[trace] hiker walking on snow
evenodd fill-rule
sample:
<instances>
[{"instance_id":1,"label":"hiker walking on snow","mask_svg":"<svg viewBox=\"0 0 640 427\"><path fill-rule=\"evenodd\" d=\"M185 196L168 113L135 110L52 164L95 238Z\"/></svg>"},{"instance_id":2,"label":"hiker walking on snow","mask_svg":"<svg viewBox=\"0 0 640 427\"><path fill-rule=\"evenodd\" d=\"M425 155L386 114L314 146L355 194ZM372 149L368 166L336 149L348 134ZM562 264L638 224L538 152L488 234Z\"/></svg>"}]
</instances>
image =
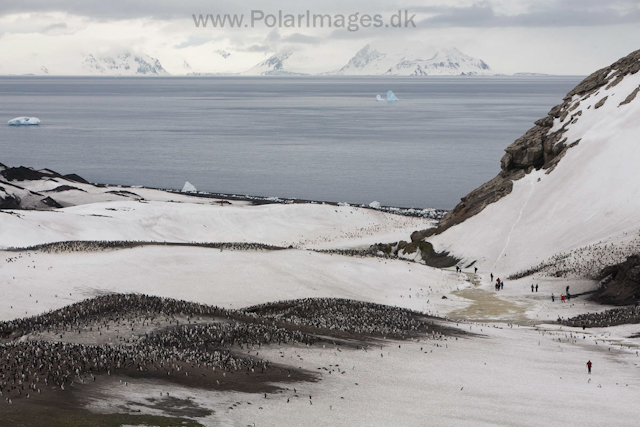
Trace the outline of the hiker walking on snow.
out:
<instances>
[{"instance_id":1,"label":"hiker walking on snow","mask_svg":"<svg viewBox=\"0 0 640 427\"><path fill-rule=\"evenodd\" d=\"M492 273L490 275L490 280L493 281L493 277L494 277Z\"/></svg>"},{"instance_id":2,"label":"hiker walking on snow","mask_svg":"<svg viewBox=\"0 0 640 427\"><path fill-rule=\"evenodd\" d=\"M565 295L563 294L561 294L561 302L564 303L565 301Z\"/></svg>"},{"instance_id":3,"label":"hiker walking on snow","mask_svg":"<svg viewBox=\"0 0 640 427\"><path fill-rule=\"evenodd\" d=\"M532 283L531 287L531 291L533 294L534 290L534 286Z\"/></svg>"},{"instance_id":4,"label":"hiker walking on snow","mask_svg":"<svg viewBox=\"0 0 640 427\"><path fill-rule=\"evenodd\" d=\"M555 298L553 292L551 296L552 302L555 302Z\"/></svg>"},{"instance_id":5,"label":"hiker walking on snow","mask_svg":"<svg viewBox=\"0 0 640 427\"><path fill-rule=\"evenodd\" d=\"M587 365L589 375L590 373L591 375L592 362L589 360L586 365Z\"/></svg>"},{"instance_id":6,"label":"hiker walking on snow","mask_svg":"<svg viewBox=\"0 0 640 427\"><path fill-rule=\"evenodd\" d=\"M536 284L535 287L535 292L538 292L538 284Z\"/></svg>"}]
</instances>

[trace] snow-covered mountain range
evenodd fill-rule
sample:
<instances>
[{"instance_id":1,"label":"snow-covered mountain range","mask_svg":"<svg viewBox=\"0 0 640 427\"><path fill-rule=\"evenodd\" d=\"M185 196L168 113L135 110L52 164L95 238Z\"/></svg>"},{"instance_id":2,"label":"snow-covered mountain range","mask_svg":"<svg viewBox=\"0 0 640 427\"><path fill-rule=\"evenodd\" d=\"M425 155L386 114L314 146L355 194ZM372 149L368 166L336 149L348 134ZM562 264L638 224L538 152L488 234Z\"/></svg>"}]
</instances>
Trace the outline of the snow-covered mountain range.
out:
<instances>
[{"instance_id":1,"label":"snow-covered mountain range","mask_svg":"<svg viewBox=\"0 0 640 427\"><path fill-rule=\"evenodd\" d=\"M100 75L109 76L226 75L267 76L308 75L338 75L367 76L386 75L411 76L494 75L493 71L484 61L465 54L455 48L435 49L427 47L420 43L407 43L403 46L382 42L373 42L364 46L349 59L348 55L336 56L330 48L283 49L261 60L251 67L247 68L258 56L249 56L245 53L226 50L215 50L211 58L168 57L169 68L165 69L160 60L145 53L134 53L126 51L115 54L104 54L90 53L78 55L78 59L67 63L63 67L59 65L45 66L32 70L27 74L38 75Z\"/></svg>"},{"instance_id":2,"label":"snow-covered mountain range","mask_svg":"<svg viewBox=\"0 0 640 427\"><path fill-rule=\"evenodd\" d=\"M343 67L334 73L340 75L394 75L407 76L456 75L493 75L491 68L483 61L467 55L454 48L441 49L434 54L421 45L413 45L399 51L385 49L375 45L367 44Z\"/></svg>"},{"instance_id":3,"label":"snow-covered mountain range","mask_svg":"<svg viewBox=\"0 0 640 427\"><path fill-rule=\"evenodd\" d=\"M95 56L92 54L85 55L81 67L84 73L94 75L112 75L135 76L165 76L169 74L163 67L158 59L145 54L137 55L126 52L121 54L113 56Z\"/></svg>"},{"instance_id":4,"label":"snow-covered mountain range","mask_svg":"<svg viewBox=\"0 0 640 427\"><path fill-rule=\"evenodd\" d=\"M413 76L445 76L468 75L493 75L494 73L484 61L467 55L454 48L443 49L435 51L421 44L414 43L400 49L379 43L368 44L358 51L344 66L337 70L322 70L322 63L321 58L307 55L298 51L286 51L275 54L243 73L247 75L293 75L308 74L369 76L382 75Z\"/></svg>"}]
</instances>

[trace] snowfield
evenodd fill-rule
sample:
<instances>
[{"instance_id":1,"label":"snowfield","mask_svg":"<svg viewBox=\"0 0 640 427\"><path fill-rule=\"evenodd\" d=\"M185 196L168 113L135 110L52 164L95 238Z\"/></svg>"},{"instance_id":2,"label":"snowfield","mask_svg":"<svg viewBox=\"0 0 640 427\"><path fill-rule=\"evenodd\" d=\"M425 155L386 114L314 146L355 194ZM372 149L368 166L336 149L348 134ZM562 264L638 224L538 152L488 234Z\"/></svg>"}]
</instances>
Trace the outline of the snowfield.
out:
<instances>
[{"instance_id":1,"label":"snowfield","mask_svg":"<svg viewBox=\"0 0 640 427\"><path fill-rule=\"evenodd\" d=\"M464 275L425 267L411 262L378 258L349 257L298 250L276 251L246 251L224 250L195 247L151 246L100 252L49 254L45 253L0 251L2 258L2 274L0 282L5 294L0 303L0 321L32 315L61 307L80 300L105 293L120 293L135 292L204 303L229 308L238 308L280 300L313 297L339 297L407 307L423 312L432 312L466 306L464 302L443 301L441 297L451 291L469 286ZM17 258L8 263L4 260L9 258Z\"/></svg>"},{"instance_id":2,"label":"snowfield","mask_svg":"<svg viewBox=\"0 0 640 427\"><path fill-rule=\"evenodd\" d=\"M607 423L624 426L636 424L634 402L640 399L639 348L638 325L584 331L550 324L558 318L607 309L577 297L565 304L550 301L551 292L558 296L570 284L573 295L595 289L597 282L535 276L506 281L505 290L496 293L489 278L489 264L496 276L507 269L503 258L513 262L513 270L528 265L520 239L533 235L532 203L524 205L534 186L536 190L563 169L558 169L538 182L534 173L517 182L513 194L504 199L518 208L516 213L501 211L492 213L517 222L511 234L498 234L509 244L469 244L493 231L486 225L456 236L455 248L487 249L476 276L470 267L462 273L428 267L410 260L346 256L314 251L318 249L366 247L373 243L409 240L410 232L432 226L433 220L400 216L371 209L317 204L276 204L253 206L246 202L220 205L219 200L138 188L97 187L87 184L64 182L76 188L50 192L64 183L59 179L22 182L23 191L50 194L67 208L0 212L0 290L0 320L6 320L35 315L104 293L142 293L216 305L234 309L281 300L315 297L339 297L398 306L452 319L462 331L479 334L460 338L388 340L370 344L366 351L328 346L276 345L247 350L321 375L318 383L280 384L285 391L268 395L187 388L157 381L126 378L126 389L116 376L92 388L81 384L87 407L96 412L123 412L168 415L150 402L169 390L173 398L183 399L211 414L193 418L203 425L329 425L362 426L557 425L598 426ZM202 247L155 245L87 252L12 251L7 248L70 240L185 242L257 242L295 248L282 250L224 250ZM577 239L565 234L562 248L591 243L593 234L611 232L605 225ZM586 360L594 362L594 374L586 375ZM539 284L539 292L530 292L531 283ZM531 252L541 259L548 252Z\"/></svg>"},{"instance_id":3,"label":"snowfield","mask_svg":"<svg viewBox=\"0 0 640 427\"><path fill-rule=\"evenodd\" d=\"M148 409L148 401L169 390L174 398L189 399L198 407L211 409L216 413L197 420L205 425L256 426L304 425L325 426L491 426L498 425L521 426L558 425L568 426L637 425L637 410L634 403L640 395L640 379L637 374L638 356L628 349L622 349L596 330L584 334L577 331L481 324L460 324L463 328L482 337L453 339L442 341L383 341L366 351L329 346L325 348L299 346L273 346L259 348L260 353L275 360L282 360L321 375L321 381L315 384L282 384L283 394L268 395L231 392L202 391L138 380L126 387L114 380L112 384L88 395L90 410L108 412L116 407L155 413ZM594 362L592 375L586 375L586 360Z\"/></svg>"},{"instance_id":4,"label":"snowfield","mask_svg":"<svg viewBox=\"0 0 640 427\"><path fill-rule=\"evenodd\" d=\"M181 242L254 242L279 246L314 247L327 247L367 246L373 243L404 239L409 240L410 233L421 227L428 227L434 224L432 220L394 215L369 209L306 204L275 204L256 206L234 206L210 204L173 203L149 201L123 201L82 205L51 211L16 211L12 214L0 213L0 247L26 247L43 243L72 240L125 240Z\"/></svg>"},{"instance_id":5,"label":"snowfield","mask_svg":"<svg viewBox=\"0 0 640 427\"><path fill-rule=\"evenodd\" d=\"M456 273L401 260L348 257L304 250L260 251L221 250L198 247L151 246L86 253L1 252L6 261L2 263L0 315L3 320L40 313L107 292L138 292L236 308L278 300L312 297L343 297L405 307L432 314L466 319L456 324L460 330L477 335L406 341L383 340L359 350L330 346L276 345L245 349L272 360L278 360L321 375L319 383L281 384L284 393L263 394L193 389L157 381L127 378L127 387L115 377L83 392L89 409L98 412L126 411L162 415L164 411L148 407L151 400L168 391L174 399L188 399L193 406L215 411L196 420L206 426L229 425L290 425L409 426L508 425L512 426L555 425L597 426L609 423L622 426L635 425L636 411L631 403L640 398L638 339L628 338L640 330L638 325L584 330L546 324L560 315L567 316L606 308L577 299L565 304L550 302L549 295L571 283L572 293L589 290L593 282L576 283L562 279L539 281L540 292L531 294L529 280L508 281L504 291L492 292L486 274ZM467 298L470 291L480 291L509 305L505 314L502 307ZM594 363L594 374L587 376L585 364L588 359ZM480 306L488 311L473 311ZM519 307L509 316L511 307Z\"/></svg>"}]
</instances>

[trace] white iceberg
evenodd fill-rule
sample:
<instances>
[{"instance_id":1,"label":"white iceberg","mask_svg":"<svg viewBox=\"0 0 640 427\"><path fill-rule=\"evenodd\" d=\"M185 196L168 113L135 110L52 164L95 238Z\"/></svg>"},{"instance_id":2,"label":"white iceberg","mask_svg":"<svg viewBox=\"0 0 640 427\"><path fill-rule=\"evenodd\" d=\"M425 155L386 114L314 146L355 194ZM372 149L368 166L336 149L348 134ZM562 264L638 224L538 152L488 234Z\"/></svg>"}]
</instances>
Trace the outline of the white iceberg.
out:
<instances>
[{"instance_id":1,"label":"white iceberg","mask_svg":"<svg viewBox=\"0 0 640 427\"><path fill-rule=\"evenodd\" d=\"M398 99L395 95L390 89L387 93L387 97L386 100L379 95L376 95L376 100L379 102L393 102L398 101Z\"/></svg>"},{"instance_id":2,"label":"white iceberg","mask_svg":"<svg viewBox=\"0 0 640 427\"><path fill-rule=\"evenodd\" d=\"M369 204L370 209L371 208L376 209L380 209L381 207L381 203L377 201L374 201Z\"/></svg>"},{"instance_id":3,"label":"white iceberg","mask_svg":"<svg viewBox=\"0 0 640 427\"><path fill-rule=\"evenodd\" d=\"M181 191L182 192L197 192L197 191L196 187L189 182L187 180L184 185Z\"/></svg>"},{"instance_id":4,"label":"white iceberg","mask_svg":"<svg viewBox=\"0 0 640 427\"><path fill-rule=\"evenodd\" d=\"M8 121L8 125L20 126L21 125L39 125L40 123L40 119L36 117L19 117Z\"/></svg>"}]
</instances>

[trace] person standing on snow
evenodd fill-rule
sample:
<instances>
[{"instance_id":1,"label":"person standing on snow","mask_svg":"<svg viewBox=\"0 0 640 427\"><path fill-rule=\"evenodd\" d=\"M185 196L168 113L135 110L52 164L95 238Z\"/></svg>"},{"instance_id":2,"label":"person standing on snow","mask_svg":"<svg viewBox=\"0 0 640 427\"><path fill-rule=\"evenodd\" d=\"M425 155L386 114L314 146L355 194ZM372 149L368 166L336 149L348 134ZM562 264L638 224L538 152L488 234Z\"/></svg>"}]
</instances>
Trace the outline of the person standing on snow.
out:
<instances>
[{"instance_id":1,"label":"person standing on snow","mask_svg":"<svg viewBox=\"0 0 640 427\"><path fill-rule=\"evenodd\" d=\"M533 294L534 290L534 286L532 283L531 287L531 291Z\"/></svg>"},{"instance_id":2,"label":"person standing on snow","mask_svg":"<svg viewBox=\"0 0 640 427\"><path fill-rule=\"evenodd\" d=\"M586 365L587 365L589 375L590 373L591 375L592 362L589 360Z\"/></svg>"},{"instance_id":3,"label":"person standing on snow","mask_svg":"<svg viewBox=\"0 0 640 427\"><path fill-rule=\"evenodd\" d=\"M535 292L538 292L538 284L536 284L535 287Z\"/></svg>"},{"instance_id":4,"label":"person standing on snow","mask_svg":"<svg viewBox=\"0 0 640 427\"><path fill-rule=\"evenodd\" d=\"M564 303L565 301L565 295L563 294L561 294L561 302Z\"/></svg>"},{"instance_id":5,"label":"person standing on snow","mask_svg":"<svg viewBox=\"0 0 640 427\"><path fill-rule=\"evenodd\" d=\"M552 302L555 302L555 298L553 292L551 296Z\"/></svg>"}]
</instances>

